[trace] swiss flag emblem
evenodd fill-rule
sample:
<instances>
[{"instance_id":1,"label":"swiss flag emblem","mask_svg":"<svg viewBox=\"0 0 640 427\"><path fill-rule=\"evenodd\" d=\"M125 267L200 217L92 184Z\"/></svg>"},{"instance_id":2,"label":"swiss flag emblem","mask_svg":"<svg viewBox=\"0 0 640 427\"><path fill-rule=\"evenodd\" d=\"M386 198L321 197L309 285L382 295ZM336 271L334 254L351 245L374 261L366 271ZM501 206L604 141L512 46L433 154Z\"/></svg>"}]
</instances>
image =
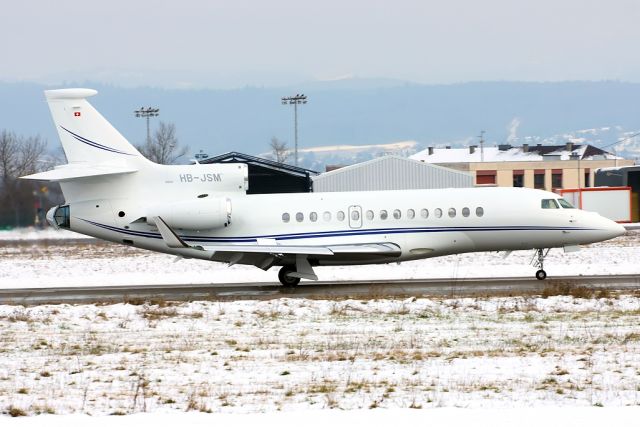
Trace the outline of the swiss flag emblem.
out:
<instances>
[{"instance_id":1,"label":"swiss flag emblem","mask_svg":"<svg viewBox=\"0 0 640 427\"><path fill-rule=\"evenodd\" d=\"M76 117L80 117L81 116L81 112L74 112L74 116Z\"/></svg>"}]
</instances>

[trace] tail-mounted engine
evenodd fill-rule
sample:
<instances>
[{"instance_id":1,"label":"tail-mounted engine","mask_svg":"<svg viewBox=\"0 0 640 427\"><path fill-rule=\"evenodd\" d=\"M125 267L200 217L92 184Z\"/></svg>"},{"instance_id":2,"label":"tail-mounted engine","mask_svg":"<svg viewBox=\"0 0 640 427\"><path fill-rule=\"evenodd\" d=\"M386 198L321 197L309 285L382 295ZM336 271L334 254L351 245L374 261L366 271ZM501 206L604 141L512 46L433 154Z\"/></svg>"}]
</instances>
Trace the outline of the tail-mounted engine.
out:
<instances>
[{"instance_id":1,"label":"tail-mounted engine","mask_svg":"<svg viewBox=\"0 0 640 427\"><path fill-rule=\"evenodd\" d=\"M231 199L224 197L211 197L204 195L194 200L183 201L158 205L149 208L146 216L148 225L155 225L152 218L159 216L172 228L191 230L205 230L219 228L228 226L231 222L231 214L232 210Z\"/></svg>"}]
</instances>

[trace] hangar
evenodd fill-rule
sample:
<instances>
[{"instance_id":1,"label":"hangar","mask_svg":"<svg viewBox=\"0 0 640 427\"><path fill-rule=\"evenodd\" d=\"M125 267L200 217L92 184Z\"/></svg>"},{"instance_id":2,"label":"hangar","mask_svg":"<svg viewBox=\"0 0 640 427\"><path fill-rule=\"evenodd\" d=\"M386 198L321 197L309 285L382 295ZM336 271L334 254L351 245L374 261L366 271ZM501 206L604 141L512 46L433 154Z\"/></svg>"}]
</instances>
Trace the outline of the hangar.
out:
<instances>
[{"instance_id":1,"label":"hangar","mask_svg":"<svg viewBox=\"0 0 640 427\"><path fill-rule=\"evenodd\" d=\"M237 152L229 152L217 156L209 157L198 162L202 164L221 163L243 163L248 165L248 178L249 180L247 194L297 193L312 192L312 177L318 174L318 172L266 159Z\"/></svg>"},{"instance_id":2,"label":"hangar","mask_svg":"<svg viewBox=\"0 0 640 427\"><path fill-rule=\"evenodd\" d=\"M469 173L397 156L385 156L368 161L340 168L318 175L312 176L314 192L365 191L388 190L421 189L456 188L474 187L474 176Z\"/></svg>"}]
</instances>

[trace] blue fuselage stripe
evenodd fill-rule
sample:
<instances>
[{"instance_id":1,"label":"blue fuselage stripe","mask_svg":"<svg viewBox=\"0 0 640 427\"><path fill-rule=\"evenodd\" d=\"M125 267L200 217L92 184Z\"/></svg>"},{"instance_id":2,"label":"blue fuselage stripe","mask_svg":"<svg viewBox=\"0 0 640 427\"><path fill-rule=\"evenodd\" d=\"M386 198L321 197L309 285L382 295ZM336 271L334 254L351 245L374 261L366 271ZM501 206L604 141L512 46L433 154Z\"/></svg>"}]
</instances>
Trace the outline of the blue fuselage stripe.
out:
<instances>
[{"instance_id":1,"label":"blue fuselage stripe","mask_svg":"<svg viewBox=\"0 0 640 427\"><path fill-rule=\"evenodd\" d=\"M186 241L216 243L240 243L255 242L259 239L292 240L300 239L353 236L370 235L393 234L422 233L462 232L513 231L587 231L594 230L593 228L575 227L533 226L487 226L485 227L425 227L403 228L363 229L352 229L321 232L305 233L264 235L254 236L214 237L208 237L184 235L179 236ZM158 233L130 230L98 223L80 218L84 221L98 227L112 231L133 236L157 239L162 239L161 235Z\"/></svg>"}]
</instances>

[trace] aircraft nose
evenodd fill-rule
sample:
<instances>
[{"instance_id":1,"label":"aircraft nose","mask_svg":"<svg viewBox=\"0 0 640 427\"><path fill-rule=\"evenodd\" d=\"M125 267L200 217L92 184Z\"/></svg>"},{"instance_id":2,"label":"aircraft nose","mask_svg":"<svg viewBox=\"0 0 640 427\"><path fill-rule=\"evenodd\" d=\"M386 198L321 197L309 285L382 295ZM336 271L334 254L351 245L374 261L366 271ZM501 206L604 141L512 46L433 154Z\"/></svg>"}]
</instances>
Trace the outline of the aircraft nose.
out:
<instances>
[{"instance_id":1,"label":"aircraft nose","mask_svg":"<svg viewBox=\"0 0 640 427\"><path fill-rule=\"evenodd\" d=\"M626 230L624 226L613 221L607 219L606 230L610 236L608 239L617 237L622 235L625 234Z\"/></svg>"}]
</instances>

